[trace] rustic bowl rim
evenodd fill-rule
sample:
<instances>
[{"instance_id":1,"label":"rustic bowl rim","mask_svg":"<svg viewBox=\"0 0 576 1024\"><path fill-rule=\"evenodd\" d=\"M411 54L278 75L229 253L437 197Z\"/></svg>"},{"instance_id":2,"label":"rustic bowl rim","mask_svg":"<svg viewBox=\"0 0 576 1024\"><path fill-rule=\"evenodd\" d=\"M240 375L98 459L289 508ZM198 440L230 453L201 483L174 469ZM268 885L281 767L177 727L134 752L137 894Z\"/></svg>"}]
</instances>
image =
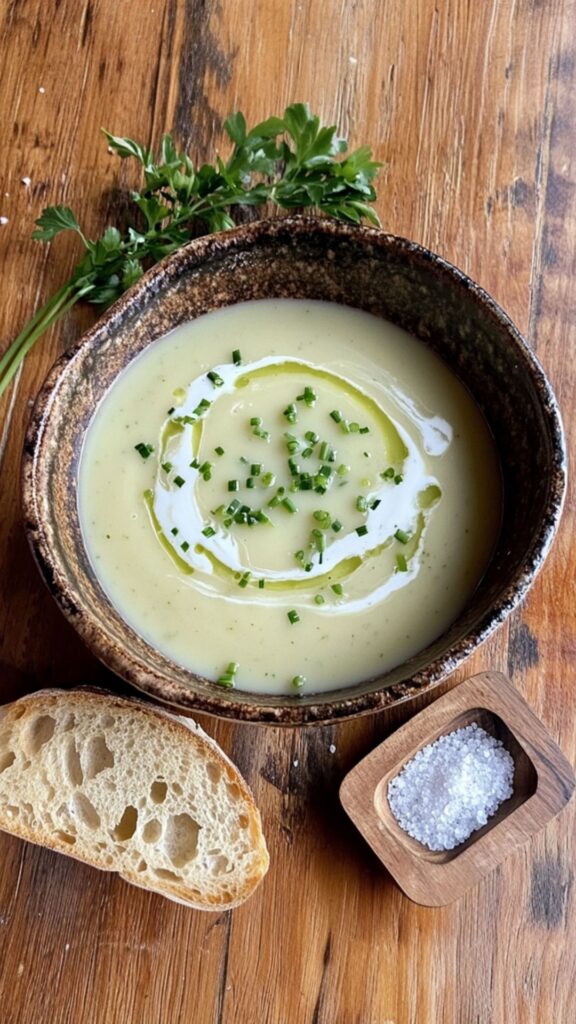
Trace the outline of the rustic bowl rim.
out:
<instances>
[{"instance_id":1,"label":"rustic bowl rim","mask_svg":"<svg viewBox=\"0 0 576 1024\"><path fill-rule=\"evenodd\" d=\"M512 320L487 292L454 264L418 243L375 228L347 224L322 217L290 216L253 222L224 232L198 237L154 266L55 361L36 399L27 430L22 461L22 502L26 535L39 570L58 606L94 654L110 669L149 696L185 714L196 712L252 723L296 726L328 723L372 713L405 702L435 687L462 663L502 623L523 598L539 572L548 553L561 516L566 485L566 450L561 417L556 398L541 364ZM73 370L74 358L112 328L140 304L166 289L182 272L203 263L212 256L232 253L236 248L280 237L288 232L293 239L315 233L380 249L388 249L432 265L442 276L460 288L498 324L511 343L531 376L549 432L552 460L546 507L531 548L512 580L483 617L471 630L415 673L393 683L350 697L344 688L302 698L286 695L282 703L266 703L267 694L258 695L259 701L244 701L235 690L233 702L224 692L207 695L169 682L164 676L133 658L104 631L96 617L75 602L46 542L37 491L37 466L43 433L62 377ZM177 701L169 692L172 688L180 690ZM384 698L394 692L393 701Z\"/></svg>"}]
</instances>

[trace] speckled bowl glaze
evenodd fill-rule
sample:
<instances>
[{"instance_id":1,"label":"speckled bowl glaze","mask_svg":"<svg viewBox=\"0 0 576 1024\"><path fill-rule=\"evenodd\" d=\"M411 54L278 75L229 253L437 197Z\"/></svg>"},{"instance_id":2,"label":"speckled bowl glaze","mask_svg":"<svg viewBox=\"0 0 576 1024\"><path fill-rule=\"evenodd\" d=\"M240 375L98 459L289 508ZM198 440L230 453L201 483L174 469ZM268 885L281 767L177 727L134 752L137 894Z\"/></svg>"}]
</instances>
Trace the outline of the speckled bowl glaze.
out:
<instances>
[{"instance_id":1,"label":"speckled bowl glaze","mask_svg":"<svg viewBox=\"0 0 576 1024\"><path fill-rule=\"evenodd\" d=\"M43 576L63 612L97 656L116 673L149 695L184 711L196 710L246 721L293 725L333 721L382 709L435 685L469 655L506 617L525 594L547 554L560 515L565 483L565 454L561 423L554 396L541 368L509 318L481 288L440 257L411 242L371 229L358 228L327 220L288 218L261 222L193 242L144 276L53 368L36 403L26 439L23 467L23 494L25 521L30 544ZM504 516L499 544L486 573L466 608L447 631L423 651L380 678L370 679L343 690L308 696L267 696L223 690L167 659L132 630L108 601L89 563L80 532L76 499L78 464L85 432L98 404L120 371L147 346L181 323L229 304L270 297L309 298L343 303L389 319L419 338L446 362L474 395L496 439L504 480Z\"/></svg>"}]
</instances>

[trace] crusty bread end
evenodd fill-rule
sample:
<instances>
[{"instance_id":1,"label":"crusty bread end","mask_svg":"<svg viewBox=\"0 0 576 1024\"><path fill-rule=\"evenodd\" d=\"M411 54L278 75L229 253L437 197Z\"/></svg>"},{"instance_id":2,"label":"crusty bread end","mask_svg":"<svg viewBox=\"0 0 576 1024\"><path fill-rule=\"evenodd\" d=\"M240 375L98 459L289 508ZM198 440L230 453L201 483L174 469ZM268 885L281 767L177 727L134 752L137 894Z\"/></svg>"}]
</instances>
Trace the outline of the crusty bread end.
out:
<instances>
[{"instance_id":1,"label":"crusty bread end","mask_svg":"<svg viewBox=\"0 0 576 1024\"><path fill-rule=\"evenodd\" d=\"M124 880L198 909L215 910L234 908L249 896L267 871L269 860L258 811L248 787L233 764L197 724L135 698L128 698L87 690L43 690L0 709L0 829L74 857L100 869L117 872Z\"/></svg>"}]
</instances>

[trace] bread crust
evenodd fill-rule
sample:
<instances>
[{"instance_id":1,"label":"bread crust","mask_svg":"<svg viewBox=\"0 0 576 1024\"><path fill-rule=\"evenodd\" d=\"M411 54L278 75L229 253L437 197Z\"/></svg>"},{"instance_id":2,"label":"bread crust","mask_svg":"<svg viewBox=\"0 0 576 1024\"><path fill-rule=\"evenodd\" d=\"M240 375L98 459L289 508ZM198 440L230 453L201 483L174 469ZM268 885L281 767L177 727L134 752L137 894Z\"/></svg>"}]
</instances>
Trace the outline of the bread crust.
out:
<instances>
[{"instance_id":1,"label":"bread crust","mask_svg":"<svg viewBox=\"0 0 576 1024\"><path fill-rule=\"evenodd\" d=\"M218 898L195 890L193 896L185 885L169 880L144 880L133 870L119 868L118 864L104 865L96 856L90 857L85 852L79 853L50 830L27 827L23 821L10 819L0 801L0 829L27 841L64 854L98 869L118 873L123 880L140 888L154 892L194 909L218 911L234 908L243 903L261 881L269 866L269 857L262 831L260 814L249 788L233 763L210 736L192 719L182 717L137 697L126 697L88 687L71 690L49 689L35 692L0 708L0 739L5 726L18 719L22 728L28 718L57 709L80 714L87 711L107 712L111 716L119 712L139 717L171 738L172 742L192 749L194 754L217 762L229 783L238 787L249 819L248 827L253 853L251 871L233 898Z\"/></svg>"}]
</instances>

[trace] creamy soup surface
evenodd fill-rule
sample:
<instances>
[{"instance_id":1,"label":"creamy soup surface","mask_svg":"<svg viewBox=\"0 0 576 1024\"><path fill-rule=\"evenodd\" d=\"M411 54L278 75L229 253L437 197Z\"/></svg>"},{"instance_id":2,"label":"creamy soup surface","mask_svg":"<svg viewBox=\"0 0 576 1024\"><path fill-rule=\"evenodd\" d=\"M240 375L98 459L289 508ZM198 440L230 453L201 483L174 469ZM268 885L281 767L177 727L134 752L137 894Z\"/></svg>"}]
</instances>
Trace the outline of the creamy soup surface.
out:
<instances>
[{"instance_id":1,"label":"creamy soup surface","mask_svg":"<svg viewBox=\"0 0 576 1024\"><path fill-rule=\"evenodd\" d=\"M475 402L447 367L421 343L393 325L367 313L335 304L300 300L264 300L242 304L200 317L156 342L124 371L103 399L88 430L80 464L78 494L81 527L91 562L105 592L126 621L158 650L219 686L274 693L309 693L338 688L379 675L413 655L441 634L460 612L480 580L495 545L501 517L501 476L493 442Z\"/></svg>"}]
</instances>

